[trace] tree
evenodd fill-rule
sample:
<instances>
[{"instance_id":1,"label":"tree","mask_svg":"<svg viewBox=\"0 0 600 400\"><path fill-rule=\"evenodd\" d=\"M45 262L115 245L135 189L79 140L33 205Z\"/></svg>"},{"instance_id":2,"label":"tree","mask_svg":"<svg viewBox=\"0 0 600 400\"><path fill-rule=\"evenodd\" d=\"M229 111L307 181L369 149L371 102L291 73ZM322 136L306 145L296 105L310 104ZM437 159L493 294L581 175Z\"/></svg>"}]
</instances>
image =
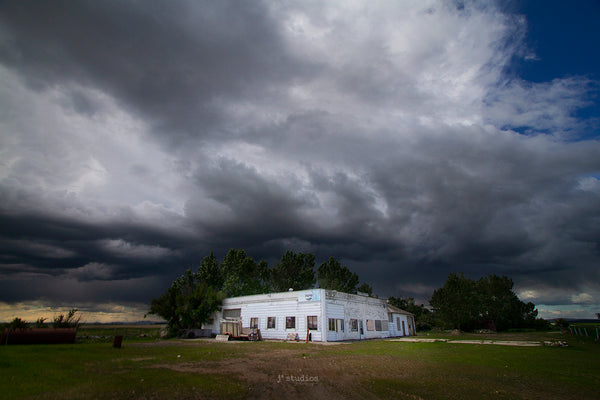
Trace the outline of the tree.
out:
<instances>
[{"instance_id":1,"label":"tree","mask_svg":"<svg viewBox=\"0 0 600 400\"><path fill-rule=\"evenodd\" d=\"M66 316L63 313L53 317L52 328L78 328L81 319L81 315L77 316L76 315L79 310L74 308L68 312Z\"/></svg>"},{"instance_id":2,"label":"tree","mask_svg":"<svg viewBox=\"0 0 600 400\"><path fill-rule=\"evenodd\" d=\"M206 256L201 263L198 269L198 279L202 281L209 286L220 289L222 288L224 282L224 278L217 259L211 251L209 255L210 256Z\"/></svg>"},{"instance_id":3,"label":"tree","mask_svg":"<svg viewBox=\"0 0 600 400\"><path fill-rule=\"evenodd\" d=\"M373 290L372 286L366 283L362 283L357 289L357 292L363 293L369 296L370 298L373 294Z\"/></svg>"},{"instance_id":4,"label":"tree","mask_svg":"<svg viewBox=\"0 0 600 400\"><path fill-rule=\"evenodd\" d=\"M536 307L532 304L529 306L521 302L513 291L513 281L505 276L490 275L479 279L476 283L479 299L479 303L481 319L485 321L493 321L497 330L504 330L521 325L526 318L528 314L533 312Z\"/></svg>"},{"instance_id":5,"label":"tree","mask_svg":"<svg viewBox=\"0 0 600 400\"><path fill-rule=\"evenodd\" d=\"M223 278L223 284L222 289L229 297L266 293L270 291L270 271L267 264L264 260L257 263L250 257L246 255L245 251L241 249L230 249L221 264L221 271Z\"/></svg>"},{"instance_id":6,"label":"tree","mask_svg":"<svg viewBox=\"0 0 600 400\"><path fill-rule=\"evenodd\" d=\"M435 290L429 302L442 326L446 328L468 330L474 328L473 323L478 317L478 306L479 300L475 283L471 279L465 278L463 274L458 274L452 273L448 277L443 287Z\"/></svg>"},{"instance_id":7,"label":"tree","mask_svg":"<svg viewBox=\"0 0 600 400\"><path fill-rule=\"evenodd\" d=\"M348 293L356 293L359 280L358 275L352 272L346 267L341 265L334 257L330 257L327 261L321 264L318 269L317 277L320 288L328 289Z\"/></svg>"},{"instance_id":8,"label":"tree","mask_svg":"<svg viewBox=\"0 0 600 400\"><path fill-rule=\"evenodd\" d=\"M169 333L171 336L178 334L181 329L185 329L202 328L202 324L208 321L211 315L219 309L224 298L225 294L203 281L200 274L194 274L189 268L183 275L176 279L163 295L151 301L150 314L158 315L167 321Z\"/></svg>"},{"instance_id":9,"label":"tree","mask_svg":"<svg viewBox=\"0 0 600 400\"><path fill-rule=\"evenodd\" d=\"M523 303L513 291L513 281L505 276L489 275L476 281L466 278L461 274L452 273L448 278L443 287L435 290L429 303L434 309L435 315L443 327L466 330L471 330L493 324L497 330L506 330L512 328L543 325L536 320L537 312L533 303Z\"/></svg>"},{"instance_id":10,"label":"tree","mask_svg":"<svg viewBox=\"0 0 600 400\"><path fill-rule=\"evenodd\" d=\"M307 253L295 253L288 250L281 258L280 260L271 271L271 286L274 291L286 291L291 288L295 290L302 290L312 288L316 282L314 269L315 259L314 255Z\"/></svg>"}]
</instances>

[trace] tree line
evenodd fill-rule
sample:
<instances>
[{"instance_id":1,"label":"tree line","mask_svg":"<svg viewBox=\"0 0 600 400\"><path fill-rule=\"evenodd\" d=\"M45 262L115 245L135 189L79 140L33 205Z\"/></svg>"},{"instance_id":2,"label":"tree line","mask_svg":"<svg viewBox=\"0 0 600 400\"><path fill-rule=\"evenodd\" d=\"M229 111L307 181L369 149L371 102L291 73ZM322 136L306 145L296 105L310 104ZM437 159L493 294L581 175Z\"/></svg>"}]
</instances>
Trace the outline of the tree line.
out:
<instances>
[{"instance_id":1,"label":"tree line","mask_svg":"<svg viewBox=\"0 0 600 400\"><path fill-rule=\"evenodd\" d=\"M265 293L308 289L316 287L355 294L359 292L372 297L374 291L368 283L359 284L359 276L331 256L315 270L315 256L309 253L286 251L274 267L270 268L265 260L257 262L240 249L230 249L221 262L211 253L202 260L196 272L189 269L172 284L163 295L152 300L149 313L166 319L170 333L174 335L183 329L200 328L220 306L224 298ZM417 305L412 297L390 297L387 302L415 315L417 330L427 330L435 327L471 331L480 329L501 330L520 328L546 328L549 323L538 318L534 303L523 303L513 291L513 282L509 277L492 275L473 280L461 274L451 273L441 288L436 289L429 300L430 308L423 304Z\"/></svg>"},{"instance_id":2,"label":"tree line","mask_svg":"<svg viewBox=\"0 0 600 400\"><path fill-rule=\"evenodd\" d=\"M321 264L315 272L315 256L309 253L286 251L273 268L269 268L267 262L263 260L257 262L242 249L230 249L221 262L211 253L203 259L195 273L190 268L172 284L163 295L152 300L149 313L157 315L165 319L172 334L177 334L181 329L200 328L220 306L223 298L266 293L286 291L290 289L301 290L312 288L317 284L321 288L356 294L358 292L372 295L372 286L366 283L359 284L359 277L336 259L331 257Z\"/></svg>"}]
</instances>

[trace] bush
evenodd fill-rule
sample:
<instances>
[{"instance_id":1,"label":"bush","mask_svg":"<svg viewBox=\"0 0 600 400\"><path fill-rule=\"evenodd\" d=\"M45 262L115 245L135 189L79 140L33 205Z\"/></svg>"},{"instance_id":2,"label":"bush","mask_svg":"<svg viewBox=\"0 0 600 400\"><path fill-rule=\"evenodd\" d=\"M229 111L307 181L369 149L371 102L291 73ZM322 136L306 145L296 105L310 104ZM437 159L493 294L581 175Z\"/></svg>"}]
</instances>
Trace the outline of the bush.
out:
<instances>
[{"instance_id":1,"label":"bush","mask_svg":"<svg viewBox=\"0 0 600 400\"><path fill-rule=\"evenodd\" d=\"M41 317L37 319L34 325L35 328L47 328L48 326L45 322L45 320L48 318L42 317Z\"/></svg>"},{"instance_id":2,"label":"bush","mask_svg":"<svg viewBox=\"0 0 600 400\"><path fill-rule=\"evenodd\" d=\"M78 328L80 322L81 316L76 316L78 309L75 308L70 310L66 316L63 314L54 317L52 325L53 328Z\"/></svg>"},{"instance_id":3,"label":"bush","mask_svg":"<svg viewBox=\"0 0 600 400\"><path fill-rule=\"evenodd\" d=\"M8 329L20 330L29 329L30 329L30 324L26 321L18 317L15 317L8 325Z\"/></svg>"}]
</instances>

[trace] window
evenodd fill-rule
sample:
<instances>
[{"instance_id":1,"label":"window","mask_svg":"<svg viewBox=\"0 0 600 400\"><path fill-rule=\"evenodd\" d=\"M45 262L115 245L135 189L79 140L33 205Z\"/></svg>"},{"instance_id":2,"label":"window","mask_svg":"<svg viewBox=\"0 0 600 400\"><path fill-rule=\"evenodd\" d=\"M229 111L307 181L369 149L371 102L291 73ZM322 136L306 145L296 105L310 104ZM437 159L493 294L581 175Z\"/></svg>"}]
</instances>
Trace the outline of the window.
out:
<instances>
[{"instance_id":1,"label":"window","mask_svg":"<svg viewBox=\"0 0 600 400\"><path fill-rule=\"evenodd\" d=\"M389 322L393 322L393 315L392 313L388 313L388 320Z\"/></svg>"},{"instance_id":2,"label":"window","mask_svg":"<svg viewBox=\"0 0 600 400\"><path fill-rule=\"evenodd\" d=\"M382 330L384 331L388 331L389 329L389 322L386 320L382 320Z\"/></svg>"},{"instance_id":3,"label":"window","mask_svg":"<svg viewBox=\"0 0 600 400\"><path fill-rule=\"evenodd\" d=\"M338 330L342 332L344 332L344 321L343 319L339 319L337 320L338 324Z\"/></svg>"},{"instance_id":4,"label":"window","mask_svg":"<svg viewBox=\"0 0 600 400\"><path fill-rule=\"evenodd\" d=\"M401 328L400 327L400 318L397 318L396 321L397 325L397 329L399 332Z\"/></svg>"},{"instance_id":5,"label":"window","mask_svg":"<svg viewBox=\"0 0 600 400\"><path fill-rule=\"evenodd\" d=\"M336 331L336 320L332 318L329 318L328 321L328 330L331 331Z\"/></svg>"},{"instance_id":6,"label":"window","mask_svg":"<svg viewBox=\"0 0 600 400\"><path fill-rule=\"evenodd\" d=\"M250 319L250 328L258 328L258 318L256 317L254 317Z\"/></svg>"},{"instance_id":7,"label":"window","mask_svg":"<svg viewBox=\"0 0 600 400\"><path fill-rule=\"evenodd\" d=\"M289 316L287 317L286 318L286 329L295 329L296 325L295 320L295 316Z\"/></svg>"},{"instance_id":8,"label":"window","mask_svg":"<svg viewBox=\"0 0 600 400\"><path fill-rule=\"evenodd\" d=\"M317 316L307 316L307 328L310 330L318 330L318 320Z\"/></svg>"},{"instance_id":9,"label":"window","mask_svg":"<svg viewBox=\"0 0 600 400\"><path fill-rule=\"evenodd\" d=\"M358 331L358 320L356 319L350 319L350 327L351 331L355 332Z\"/></svg>"},{"instance_id":10,"label":"window","mask_svg":"<svg viewBox=\"0 0 600 400\"><path fill-rule=\"evenodd\" d=\"M275 329L276 327L276 317L268 317L267 329Z\"/></svg>"},{"instance_id":11,"label":"window","mask_svg":"<svg viewBox=\"0 0 600 400\"><path fill-rule=\"evenodd\" d=\"M377 331L381 331L382 329L382 325L381 320L375 320L375 330Z\"/></svg>"},{"instance_id":12,"label":"window","mask_svg":"<svg viewBox=\"0 0 600 400\"><path fill-rule=\"evenodd\" d=\"M375 324L373 320L368 320L366 321L367 327L367 331L374 331L375 329Z\"/></svg>"},{"instance_id":13,"label":"window","mask_svg":"<svg viewBox=\"0 0 600 400\"><path fill-rule=\"evenodd\" d=\"M226 319L231 319L240 318L241 314L241 309L226 309L228 310L223 310L223 318Z\"/></svg>"}]
</instances>

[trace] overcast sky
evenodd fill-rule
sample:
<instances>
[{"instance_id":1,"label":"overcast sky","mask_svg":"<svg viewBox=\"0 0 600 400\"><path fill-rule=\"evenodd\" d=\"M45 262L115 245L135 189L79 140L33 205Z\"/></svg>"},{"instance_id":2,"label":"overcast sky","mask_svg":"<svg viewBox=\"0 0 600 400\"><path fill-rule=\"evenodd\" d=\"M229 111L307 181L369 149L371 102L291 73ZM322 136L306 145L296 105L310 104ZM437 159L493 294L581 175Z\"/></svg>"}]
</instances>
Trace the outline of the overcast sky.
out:
<instances>
[{"instance_id":1,"label":"overcast sky","mask_svg":"<svg viewBox=\"0 0 600 400\"><path fill-rule=\"evenodd\" d=\"M266 259L272 267L286 250L312 252L320 263L333 255L371 285L380 296L412 296L424 302L452 271L474 278L494 273L511 277L522 300L535 302L543 317L565 316L592 317L600 310L600 64L598 57L600 6L597 2L492 1L94 1L5 1L0 4L0 320L45 315L70 307L80 307L86 320L140 320L153 297L158 297L186 268L195 268L211 250L221 260L229 248L244 248L255 260Z\"/></svg>"}]
</instances>

